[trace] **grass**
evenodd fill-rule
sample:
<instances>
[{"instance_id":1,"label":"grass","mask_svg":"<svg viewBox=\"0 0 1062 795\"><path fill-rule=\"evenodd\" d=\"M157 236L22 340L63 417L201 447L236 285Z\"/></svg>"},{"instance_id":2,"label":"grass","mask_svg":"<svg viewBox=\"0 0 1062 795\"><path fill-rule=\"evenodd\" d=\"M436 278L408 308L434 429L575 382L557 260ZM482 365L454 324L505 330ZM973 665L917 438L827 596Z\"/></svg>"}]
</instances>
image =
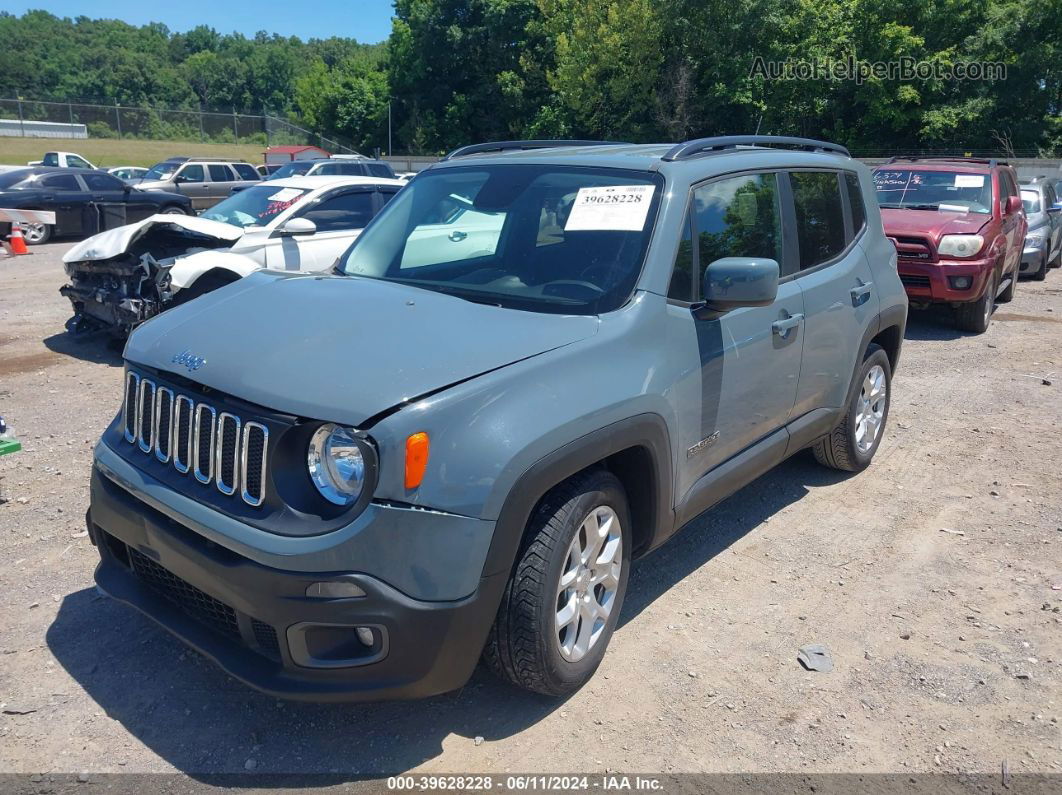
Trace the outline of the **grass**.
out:
<instances>
[{"instance_id":1,"label":"grass","mask_svg":"<svg viewBox=\"0 0 1062 795\"><path fill-rule=\"evenodd\" d=\"M257 164L263 161L263 146L256 144L245 145L197 143L181 141L163 141L100 139L76 139L0 137L0 164L23 165L29 161L41 159L45 151L68 151L80 154L98 167L107 167L128 165L149 167L171 156L211 156L245 160Z\"/></svg>"}]
</instances>

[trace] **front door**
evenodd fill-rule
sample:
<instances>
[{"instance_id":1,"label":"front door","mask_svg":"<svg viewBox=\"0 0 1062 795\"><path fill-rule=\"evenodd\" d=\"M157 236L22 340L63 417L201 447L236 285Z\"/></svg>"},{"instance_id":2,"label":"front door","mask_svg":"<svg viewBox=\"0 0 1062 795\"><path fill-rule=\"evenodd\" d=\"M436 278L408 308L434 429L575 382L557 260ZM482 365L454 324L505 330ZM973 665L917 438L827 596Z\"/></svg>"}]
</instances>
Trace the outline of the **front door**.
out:
<instances>
[{"instance_id":1,"label":"front door","mask_svg":"<svg viewBox=\"0 0 1062 795\"><path fill-rule=\"evenodd\" d=\"M211 206L214 202L208 199L208 186L206 180L206 173L203 164L185 164L174 178L177 192L187 195L191 201L193 209L201 210Z\"/></svg>"},{"instance_id":2,"label":"front door","mask_svg":"<svg viewBox=\"0 0 1062 795\"><path fill-rule=\"evenodd\" d=\"M317 228L313 235L289 237L283 238L280 250L283 263L276 266L272 264L275 246L269 252L269 267L280 267L291 270L316 271L327 270L350 245L374 216L376 204L373 190L370 186L365 188L343 189L323 195L319 200L295 213L294 217L301 217L314 222Z\"/></svg>"},{"instance_id":3,"label":"front door","mask_svg":"<svg viewBox=\"0 0 1062 795\"><path fill-rule=\"evenodd\" d=\"M699 390L687 389L687 395L699 394L699 404L682 413L679 458L679 499L699 477L783 427L789 420L795 400L801 365L804 307L801 289L793 280L781 281L775 303L765 307L742 307L713 318L698 318L696 311L689 311L684 345L696 359L687 372L699 382ZM779 173L751 173L714 180L693 189L689 222L669 292L673 300L691 292L694 308L699 302L704 270L711 262L724 257L763 257L777 260L783 275L791 265L784 256L787 245L783 238Z\"/></svg>"}]
</instances>

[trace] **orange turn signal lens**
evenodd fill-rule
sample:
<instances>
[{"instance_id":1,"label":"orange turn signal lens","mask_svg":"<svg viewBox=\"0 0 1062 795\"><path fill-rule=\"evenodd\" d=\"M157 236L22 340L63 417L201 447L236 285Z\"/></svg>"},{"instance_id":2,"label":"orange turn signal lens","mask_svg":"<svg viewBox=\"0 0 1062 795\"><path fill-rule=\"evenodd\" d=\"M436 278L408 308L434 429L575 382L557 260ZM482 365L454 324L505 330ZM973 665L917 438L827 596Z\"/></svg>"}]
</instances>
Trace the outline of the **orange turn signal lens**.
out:
<instances>
[{"instance_id":1,"label":"orange turn signal lens","mask_svg":"<svg viewBox=\"0 0 1062 795\"><path fill-rule=\"evenodd\" d=\"M416 489L421 483L425 473L428 461L430 444L428 435L422 431L409 436L406 442L405 489Z\"/></svg>"}]
</instances>

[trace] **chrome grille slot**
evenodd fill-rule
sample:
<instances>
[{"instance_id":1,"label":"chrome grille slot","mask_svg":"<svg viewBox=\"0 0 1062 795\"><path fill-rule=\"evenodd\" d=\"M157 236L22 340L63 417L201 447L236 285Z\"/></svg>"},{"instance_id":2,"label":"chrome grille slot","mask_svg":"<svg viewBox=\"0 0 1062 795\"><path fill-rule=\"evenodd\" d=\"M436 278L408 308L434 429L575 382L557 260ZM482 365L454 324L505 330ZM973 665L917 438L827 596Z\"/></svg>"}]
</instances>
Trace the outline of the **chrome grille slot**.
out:
<instances>
[{"instance_id":1,"label":"chrome grille slot","mask_svg":"<svg viewBox=\"0 0 1062 795\"><path fill-rule=\"evenodd\" d=\"M230 413L223 413L218 417L217 428L215 479L218 490L229 496L235 494L239 481L239 454L241 421Z\"/></svg>"},{"instance_id":2,"label":"chrome grille slot","mask_svg":"<svg viewBox=\"0 0 1062 795\"><path fill-rule=\"evenodd\" d=\"M154 401L156 388L154 383L147 379L141 379L138 389L137 396L137 443L142 452L151 452L154 443L153 424Z\"/></svg>"},{"instance_id":3,"label":"chrome grille slot","mask_svg":"<svg viewBox=\"0 0 1062 795\"><path fill-rule=\"evenodd\" d=\"M136 441L137 395L138 397L140 377L135 373L129 372L126 377L123 417L123 434L126 441L132 443Z\"/></svg>"},{"instance_id":4,"label":"chrome grille slot","mask_svg":"<svg viewBox=\"0 0 1062 795\"><path fill-rule=\"evenodd\" d=\"M155 442L155 454L157 459L164 463L169 462L172 452L173 391L164 387L158 387L156 391L154 411L154 419L153 434Z\"/></svg>"},{"instance_id":5,"label":"chrome grille slot","mask_svg":"<svg viewBox=\"0 0 1062 795\"><path fill-rule=\"evenodd\" d=\"M262 506L265 496L269 431L266 425L253 421L244 422L240 417L196 400L129 371L126 376L121 428L125 440L164 464L171 463L180 474L192 473L198 482L205 484L213 483L222 494L233 497L239 490L240 499L254 507Z\"/></svg>"},{"instance_id":6,"label":"chrome grille slot","mask_svg":"<svg viewBox=\"0 0 1062 795\"><path fill-rule=\"evenodd\" d=\"M192 457L193 425L194 403L191 399L183 395L176 397L174 414L173 453L174 467L183 474L188 473L191 467Z\"/></svg>"},{"instance_id":7,"label":"chrome grille slot","mask_svg":"<svg viewBox=\"0 0 1062 795\"><path fill-rule=\"evenodd\" d=\"M210 406L200 403L195 407L194 439L193 448L194 475L201 483L209 483L213 477L214 469L215 439L216 411Z\"/></svg>"},{"instance_id":8,"label":"chrome grille slot","mask_svg":"<svg viewBox=\"0 0 1062 795\"><path fill-rule=\"evenodd\" d=\"M265 426L255 422L248 422L244 427L242 443L241 467L243 475L243 486L241 494L244 501L253 506L258 506L262 504L264 497L264 487L268 430Z\"/></svg>"}]
</instances>

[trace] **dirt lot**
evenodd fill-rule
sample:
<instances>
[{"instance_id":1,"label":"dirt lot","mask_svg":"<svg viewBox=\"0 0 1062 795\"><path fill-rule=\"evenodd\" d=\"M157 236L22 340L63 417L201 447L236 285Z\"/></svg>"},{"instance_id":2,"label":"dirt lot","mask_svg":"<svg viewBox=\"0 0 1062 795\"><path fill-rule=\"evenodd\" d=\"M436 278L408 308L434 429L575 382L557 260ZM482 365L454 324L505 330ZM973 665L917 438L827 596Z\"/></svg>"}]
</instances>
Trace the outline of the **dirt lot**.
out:
<instances>
[{"instance_id":1,"label":"dirt lot","mask_svg":"<svg viewBox=\"0 0 1062 795\"><path fill-rule=\"evenodd\" d=\"M0 460L6 504L0 506L0 772L182 771L193 776L244 771L357 775L408 771L553 772L798 771L998 771L1005 758L1012 772L1062 772L1062 433L1062 273L1054 270L1046 283L1023 283L985 336L964 336L950 329L945 313L912 315L884 446L867 473L844 478L799 455L730 499L634 569L620 629L595 680L564 704L504 688L481 670L463 690L421 703L345 706L278 703L235 682L132 611L97 594L91 580L96 556L83 527L92 445L120 403L120 358L99 343L71 343L61 331L69 308L60 296L62 243L17 260L0 260L0 408L27 449ZM795 661L798 646L825 643L836 665L831 673L808 673Z\"/></svg>"}]
</instances>

